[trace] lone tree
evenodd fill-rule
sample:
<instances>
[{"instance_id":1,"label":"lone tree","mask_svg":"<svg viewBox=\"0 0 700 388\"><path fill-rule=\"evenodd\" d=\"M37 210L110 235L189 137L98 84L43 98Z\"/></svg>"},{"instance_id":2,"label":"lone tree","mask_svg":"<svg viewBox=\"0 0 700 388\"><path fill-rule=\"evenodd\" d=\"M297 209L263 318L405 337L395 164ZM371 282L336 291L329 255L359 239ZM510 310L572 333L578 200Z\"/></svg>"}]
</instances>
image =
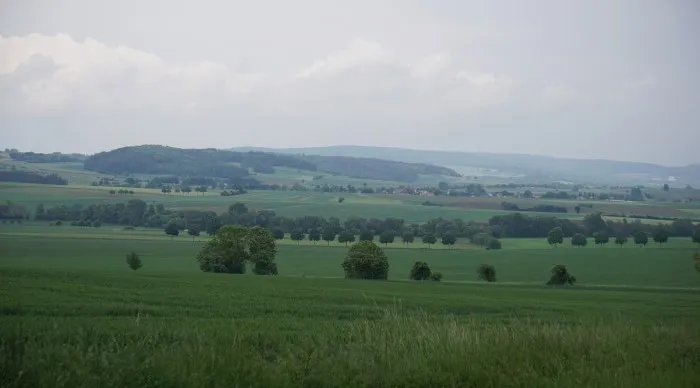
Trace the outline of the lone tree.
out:
<instances>
[{"instance_id":1,"label":"lone tree","mask_svg":"<svg viewBox=\"0 0 700 388\"><path fill-rule=\"evenodd\" d=\"M169 222L165 227L165 234L171 237L171 239L179 235L179 226L174 222Z\"/></svg>"},{"instance_id":2,"label":"lone tree","mask_svg":"<svg viewBox=\"0 0 700 388\"><path fill-rule=\"evenodd\" d=\"M628 242L628 238L625 236L619 235L621 236L617 236L614 241L615 244L621 247Z\"/></svg>"},{"instance_id":3,"label":"lone tree","mask_svg":"<svg viewBox=\"0 0 700 388\"><path fill-rule=\"evenodd\" d=\"M415 280L423 281L428 279L431 277L432 273L427 263L422 261L416 261L413 266L410 272L410 279Z\"/></svg>"},{"instance_id":4,"label":"lone tree","mask_svg":"<svg viewBox=\"0 0 700 388\"><path fill-rule=\"evenodd\" d=\"M413 243L415 238L414 237L413 233L409 232L407 232L402 235L402 242L406 244L408 247L408 244Z\"/></svg>"},{"instance_id":5,"label":"lone tree","mask_svg":"<svg viewBox=\"0 0 700 388\"><path fill-rule=\"evenodd\" d=\"M190 236L192 236L193 242L195 238L196 237L200 235L200 229L198 226L194 225L193 225L189 227L187 231Z\"/></svg>"},{"instance_id":6,"label":"lone tree","mask_svg":"<svg viewBox=\"0 0 700 388\"><path fill-rule=\"evenodd\" d=\"M430 249L430 247L431 245L436 243L437 242L437 238L432 234L427 234L423 236L422 241L425 245L426 243Z\"/></svg>"},{"instance_id":7,"label":"lone tree","mask_svg":"<svg viewBox=\"0 0 700 388\"><path fill-rule=\"evenodd\" d=\"M576 233L571 239L571 244L576 247L585 247L587 244L587 240L586 236L580 233Z\"/></svg>"},{"instance_id":8,"label":"lone tree","mask_svg":"<svg viewBox=\"0 0 700 388\"><path fill-rule=\"evenodd\" d=\"M389 265L387 257L381 247L370 241L361 241L350 248L346 257L342 264L346 278L355 279L375 279L386 280L388 277Z\"/></svg>"},{"instance_id":9,"label":"lone tree","mask_svg":"<svg viewBox=\"0 0 700 388\"><path fill-rule=\"evenodd\" d=\"M495 282L496 280L496 273L495 269L492 265L486 264L481 264L477 269L478 278L479 280L483 280L489 282Z\"/></svg>"},{"instance_id":10,"label":"lone tree","mask_svg":"<svg viewBox=\"0 0 700 388\"><path fill-rule=\"evenodd\" d=\"M312 241L315 245L321 238L321 234L319 230L315 228L311 228L313 229L309 230L308 237L309 241Z\"/></svg>"},{"instance_id":11,"label":"lone tree","mask_svg":"<svg viewBox=\"0 0 700 388\"><path fill-rule=\"evenodd\" d=\"M565 265L556 265L550 270L551 276L546 285L572 285L576 282L576 278L569 272Z\"/></svg>"},{"instance_id":12,"label":"lone tree","mask_svg":"<svg viewBox=\"0 0 700 388\"><path fill-rule=\"evenodd\" d=\"M254 274L263 275L274 275L278 273L276 264L274 261L277 250L275 240L270 231L259 226L249 228L231 225L225 225L204 246L197 255L196 259L199 263L201 270L205 272L243 274L246 270L246 263L252 263Z\"/></svg>"},{"instance_id":13,"label":"lone tree","mask_svg":"<svg viewBox=\"0 0 700 388\"><path fill-rule=\"evenodd\" d=\"M341 243L345 243L346 247L349 243L353 243L355 240L355 236L352 232L348 231L342 231L338 236L338 242Z\"/></svg>"},{"instance_id":14,"label":"lone tree","mask_svg":"<svg viewBox=\"0 0 700 388\"><path fill-rule=\"evenodd\" d=\"M442 236L441 240L442 244L447 246L451 248L456 242L457 240L456 236L452 233L447 233Z\"/></svg>"},{"instance_id":15,"label":"lone tree","mask_svg":"<svg viewBox=\"0 0 700 388\"><path fill-rule=\"evenodd\" d=\"M547 241L550 246L552 245L556 247L558 244L562 244L564 239L564 233L561 227L554 227L548 232Z\"/></svg>"},{"instance_id":16,"label":"lone tree","mask_svg":"<svg viewBox=\"0 0 700 388\"><path fill-rule=\"evenodd\" d=\"M698 227L694 232L692 236L692 241L700 245L700 227Z\"/></svg>"},{"instance_id":17,"label":"lone tree","mask_svg":"<svg viewBox=\"0 0 700 388\"><path fill-rule=\"evenodd\" d=\"M330 243L334 241L336 238L336 233L334 229L330 228L325 228L322 234L322 239L327 242L328 246L330 246Z\"/></svg>"},{"instance_id":18,"label":"lone tree","mask_svg":"<svg viewBox=\"0 0 700 388\"><path fill-rule=\"evenodd\" d=\"M661 246L668 241L669 235L669 233L667 229L662 227L659 227L654 231L652 236L655 243L656 242L657 243Z\"/></svg>"},{"instance_id":19,"label":"lone tree","mask_svg":"<svg viewBox=\"0 0 700 388\"><path fill-rule=\"evenodd\" d=\"M133 270L137 270L141 268L142 267L142 263L139 256L134 252L132 250L132 252L126 255L126 262L131 269Z\"/></svg>"},{"instance_id":20,"label":"lone tree","mask_svg":"<svg viewBox=\"0 0 700 388\"><path fill-rule=\"evenodd\" d=\"M395 235L393 231L384 231L380 236L378 241L386 246L390 243L393 243L395 239Z\"/></svg>"},{"instance_id":21,"label":"lone tree","mask_svg":"<svg viewBox=\"0 0 700 388\"><path fill-rule=\"evenodd\" d=\"M593 234L594 242L595 244L600 246L602 247L610 241L609 237L607 233L602 231L601 232L597 232Z\"/></svg>"},{"instance_id":22,"label":"lone tree","mask_svg":"<svg viewBox=\"0 0 700 388\"><path fill-rule=\"evenodd\" d=\"M633 237L634 241L635 244L641 246L639 247L646 246L648 242L648 236L645 232L641 231L637 231L639 232L634 233Z\"/></svg>"},{"instance_id":23,"label":"lone tree","mask_svg":"<svg viewBox=\"0 0 700 388\"><path fill-rule=\"evenodd\" d=\"M296 229L292 231L290 236L291 240L296 241L297 241L298 245L305 237L305 235L302 230Z\"/></svg>"}]
</instances>

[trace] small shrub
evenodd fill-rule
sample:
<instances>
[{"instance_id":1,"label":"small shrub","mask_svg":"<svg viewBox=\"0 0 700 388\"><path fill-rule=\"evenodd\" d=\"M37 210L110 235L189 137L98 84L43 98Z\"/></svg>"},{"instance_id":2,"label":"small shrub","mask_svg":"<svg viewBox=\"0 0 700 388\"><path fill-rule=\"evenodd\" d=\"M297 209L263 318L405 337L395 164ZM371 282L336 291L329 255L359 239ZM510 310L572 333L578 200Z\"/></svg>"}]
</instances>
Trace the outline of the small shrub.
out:
<instances>
[{"instance_id":1,"label":"small shrub","mask_svg":"<svg viewBox=\"0 0 700 388\"><path fill-rule=\"evenodd\" d=\"M413 266L410 272L410 279L415 280L420 280L420 281L429 279L431 275L431 271L427 263L420 261L416 261Z\"/></svg>"},{"instance_id":2,"label":"small shrub","mask_svg":"<svg viewBox=\"0 0 700 388\"><path fill-rule=\"evenodd\" d=\"M576 282L576 278L569 272L565 265L556 265L550 270L551 276L546 285L572 285Z\"/></svg>"},{"instance_id":3,"label":"small shrub","mask_svg":"<svg viewBox=\"0 0 700 388\"><path fill-rule=\"evenodd\" d=\"M439 282L442 280L443 276L440 272L432 272L430 276L430 280L433 281Z\"/></svg>"},{"instance_id":4,"label":"small shrub","mask_svg":"<svg viewBox=\"0 0 700 388\"><path fill-rule=\"evenodd\" d=\"M495 269L492 265L486 264L482 264L477 268L478 278L480 280L484 280L488 282L495 282L496 280L496 273Z\"/></svg>"},{"instance_id":5,"label":"small shrub","mask_svg":"<svg viewBox=\"0 0 700 388\"><path fill-rule=\"evenodd\" d=\"M486 247L487 250L500 250L502 247L501 241L496 238L493 238L493 237L489 239L488 240Z\"/></svg>"},{"instance_id":6,"label":"small shrub","mask_svg":"<svg viewBox=\"0 0 700 388\"><path fill-rule=\"evenodd\" d=\"M126 262L131 269L133 270L137 270L142 267L142 263L139 256L134 252L132 252L126 255Z\"/></svg>"}]
</instances>

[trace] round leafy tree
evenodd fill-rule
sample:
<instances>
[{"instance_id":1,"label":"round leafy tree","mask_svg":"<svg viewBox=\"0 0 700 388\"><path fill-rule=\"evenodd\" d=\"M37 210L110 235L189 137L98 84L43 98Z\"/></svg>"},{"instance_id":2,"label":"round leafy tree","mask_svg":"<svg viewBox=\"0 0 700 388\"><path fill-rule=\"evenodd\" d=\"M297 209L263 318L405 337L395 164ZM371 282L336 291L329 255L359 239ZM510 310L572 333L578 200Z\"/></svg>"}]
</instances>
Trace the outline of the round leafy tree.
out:
<instances>
[{"instance_id":1,"label":"round leafy tree","mask_svg":"<svg viewBox=\"0 0 700 388\"><path fill-rule=\"evenodd\" d=\"M386 246L390 243L393 243L395 239L395 235L393 231L385 231L381 233L378 241Z\"/></svg>"},{"instance_id":2,"label":"round leafy tree","mask_svg":"<svg viewBox=\"0 0 700 388\"><path fill-rule=\"evenodd\" d=\"M549 245L552 245L556 247L558 244L562 244L564 239L564 233L561 227L554 227L548 232L547 241Z\"/></svg>"},{"instance_id":3,"label":"round leafy tree","mask_svg":"<svg viewBox=\"0 0 700 388\"><path fill-rule=\"evenodd\" d=\"M484 280L488 282L495 282L496 280L496 273L495 269L492 265L486 264L482 264L477 268L478 278L480 280Z\"/></svg>"},{"instance_id":4,"label":"round leafy tree","mask_svg":"<svg viewBox=\"0 0 700 388\"><path fill-rule=\"evenodd\" d=\"M571 244L574 246L581 247L585 247L587 244L587 240L586 236L580 233L576 233L571 239Z\"/></svg>"},{"instance_id":5,"label":"round leafy tree","mask_svg":"<svg viewBox=\"0 0 700 388\"><path fill-rule=\"evenodd\" d=\"M669 237L669 233L667 229L662 227L659 227L654 231L652 236L655 243L657 243L661 245L667 242Z\"/></svg>"},{"instance_id":6,"label":"round leafy tree","mask_svg":"<svg viewBox=\"0 0 700 388\"><path fill-rule=\"evenodd\" d=\"M502 248L502 244L500 240L492 237L493 238L488 239L488 241L486 247L487 250L499 250Z\"/></svg>"},{"instance_id":7,"label":"round leafy tree","mask_svg":"<svg viewBox=\"0 0 700 388\"><path fill-rule=\"evenodd\" d=\"M642 231L638 231L633 235L634 243L637 245L642 246L646 246L648 242L648 234Z\"/></svg>"},{"instance_id":8,"label":"round leafy tree","mask_svg":"<svg viewBox=\"0 0 700 388\"><path fill-rule=\"evenodd\" d=\"M430 247L431 245L436 243L437 241L437 237L436 239L435 235L429 233L429 234L424 235L422 238L422 242Z\"/></svg>"},{"instance_id":9,"label":"round leafy tree","mask_svg":"<svg viewBox=\"0 0 700 388\"><path fill-rule=\"evenodd\" d=\"M441 241L443 245L448 245L446 246L451 247L456 243L457 239L456 236L452 233L447 233L442 236Z\"/></svg>"},{"instance_id":10,"label":"round leafy tree","mask_svg":"<svg viewBox=\"0 0 700 388\"><path fill-rule=\"evenodd\" d=\"M416 261L413 266L410 273L410 278L413 280L426 280L430 278L432 273L427 263L420 261Z\"/></svg>"},{"instance_id":11,"label":"round leafy tree","mask_svg":"<svg viewBox=\"0 0 700 388\"><path fill-rule=\"evenodd\" d=\"M338 242L341 243L345 243L346 247L348 243L356 242L355 241L355 235L350 231L342 231L338 236Z\"/></svg>"},{"instance_id":12,"label":"round leafy tree","mask_svg":"<svg viewBox=\"0 0 700 388\"><path fill-rule=\"evenodd\" d=\"M442 280L443 276L440 272L432 272L430 276L430 280L432 281L439 282Z\"/></svg>"},{"instance_id":13,"label":"round leafy tree","mask_svg":"<svg viewBox=\"0 0 700 388\"><path fill-rule=\"evenodd\" d=\"M620 235L615 238L615 244L620 246L621 247L625 244L627 243L628 239L626 236Z\"/></svg>"},{"instance_id":14,"label":"round leafy tree","mask_svg":"<svg viewBox=\"0 0 700 388\"><path fill-rule=\"evenodd\" d=\"M386 280L388 276L389 266L388 260L382 248L370 241L361 241L350 248L346 257L342 264L346 278L357 279L379 279Z\"/></svg>"},{"instance_id":15,"label":"round leafy tree","mask_svg":"<svg viewBox=\"0 0 700 388\"><path fill-rule=\"evenodd\" d=\"M610 241L609 237L607 233L603 231L599 231L601 232L596 232L593 234L594 242L595 244L600 246L602 247Z\"/></svg>"},{"instance_id":16,"label":"round leafy tree","mask_svg":"<svg viewBox=\"0 0 700 388\"><path fill-rule=\"evenodd\" d=\"M220 273L234 273L241 274L246 272L246 263L252 263L254 273L262 275L277 275L277 268L274 260L277 250L274 237L270 231L258 226L251 228L247 228L239 226L228 225L223 227L205 244L196 257L202 271Z\"/></svg>"},{"instance_id":17,"label":"round leafy tree","mask_svg":"<svg viewBox=\"0 0 700 388\"><path fill-rule=\"evenodd\" d=\"M374 239L374 233L370 230L365 229L360 232L358 241L359 240L360 242L367 241L372 242Z\"/></svg>"},{"instance_id":18,"label":"round leafy tree","mask_svg":"<svg viewBox=\"0 0 700 388\"><path fill-rule=\"evenodd\" d=\"M576 278L569 272L565 265L556 265L550 270L551 276L546 285L572 285L576 282Z\"/></svg>"}]
</instances>

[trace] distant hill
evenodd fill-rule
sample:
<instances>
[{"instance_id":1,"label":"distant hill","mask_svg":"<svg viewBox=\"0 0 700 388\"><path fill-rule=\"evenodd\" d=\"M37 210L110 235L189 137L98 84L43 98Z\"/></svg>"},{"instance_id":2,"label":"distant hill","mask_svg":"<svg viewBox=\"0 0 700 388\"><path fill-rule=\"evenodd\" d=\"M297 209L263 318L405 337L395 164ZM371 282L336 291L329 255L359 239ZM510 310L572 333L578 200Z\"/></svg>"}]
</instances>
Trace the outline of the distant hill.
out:
<instances>
[{"instance_id":1,"label":"distant hill","mask_svg":"<svg viewBox=\"0 0 700 388\"><path fill-rule=\"evenodd\" d=\"M458 171L463 172L471 168L495 170L499 172L522 176L521 180L528 182L570 180L582 182L609 184L645 184L667 182L671 176L679 184L700 184L700 164L678 167L670 167L646 163L605 160L593 160L562 158L521 154L504 154L417 150L387 147L351 146L329 146L324 147L290 148L278 149L246 147L232 149L236 151L247 151L251 150L280 153L328 156L345 156L369 158L379 158L412 163L425 163L449 167Z\"/></svg>"},{"instance_id":2,"label":"distant hill","mask_svg":"<svg viewBox=\"0 0 700 388\"><path fill-rule=\"evenodd\" d=\"M206 176L251 181L249 170L262 174L274 174L274 167L286 167L300 170L317 171L355 178L394 181L409 183L416 181L421 175L427 175L459 177L461 175L449 168L421 163L410 163L371 158L336 156L307 156L249 150L240 152L214 149L185 149L156 145L144 145L117 149L92 155L85 160L84 165L86 170L112 174L134 173L149 174L162 174L186 176Z\"/></svg>"}]
</instances>

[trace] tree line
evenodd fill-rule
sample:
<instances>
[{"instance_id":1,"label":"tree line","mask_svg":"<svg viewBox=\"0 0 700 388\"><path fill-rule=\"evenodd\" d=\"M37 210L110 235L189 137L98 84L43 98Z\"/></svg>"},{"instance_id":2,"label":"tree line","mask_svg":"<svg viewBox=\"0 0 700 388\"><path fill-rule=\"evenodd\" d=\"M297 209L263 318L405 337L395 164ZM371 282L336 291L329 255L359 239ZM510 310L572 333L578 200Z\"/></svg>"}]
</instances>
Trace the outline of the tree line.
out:
<instances>
[{"instance_id":1,"label":"tree line","mask_svg":"<svg viewBox=\"0 0 700 388\"><path fill-rule=\"evenodd\" d=\"M40 184L63 185L67 185L67 181L55 173L47 174L43 174L31 171L8 170L0 170L0 181L5 182L14 182L27 183Z\"/></svg>"}]
</instances>

